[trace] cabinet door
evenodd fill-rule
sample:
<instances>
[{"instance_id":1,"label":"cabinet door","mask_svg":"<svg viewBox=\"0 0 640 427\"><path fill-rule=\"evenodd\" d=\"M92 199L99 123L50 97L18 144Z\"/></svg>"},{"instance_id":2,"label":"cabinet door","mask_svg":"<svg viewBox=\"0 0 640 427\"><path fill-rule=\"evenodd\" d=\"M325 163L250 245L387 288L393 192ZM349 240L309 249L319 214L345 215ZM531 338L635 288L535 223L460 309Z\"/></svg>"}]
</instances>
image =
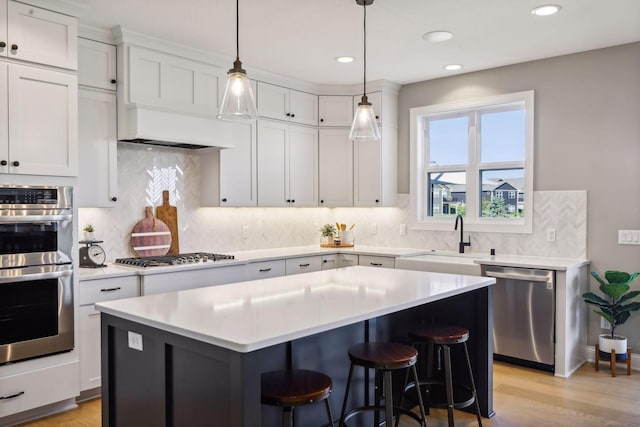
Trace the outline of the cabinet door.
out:
<instances>
[{"instance_id":1,"label":"cabinet door","mask_svg":"<svg viewBox=\"0 0 640 427\"><path fill-rule=\"evenodd\" d=\"M338 258L338 254L333 254L331 255L322 255L321 258L321 269L324 270L334 269L337 268Z\"/></svg>"},{"instance_id":2,"label":"cabinet door","mask_svg":"<svg viewBox=\"0 0 640 427\"><path fill-rule=\"evenodd\" d=\"M246 280L255 280L267 278L284 276L286 273L286 260L271 260L273 261L253 262L246 265Z\"/></svg>"},{"instance_id":3,"label":"cabinet door","mask_svg":"<svg viewBox=\"0 0 640 427\"><path fill-rule=\"evenodd\" d=\"M4 163L4 165L0 164L0 173L9 173L9 141L8 112L8 102L6 101L8 98L8 65L5 63L0 63L0 100L5 100L0 103L0 162Z\"/></svg>"},{"instance_id":4,"label":"cabinet door","mask_svg":"<svg viewBox=\"0 0 640 427\"><path fill-rule=\"evenodd\" d=\"M349 129L321 129L319 132L319 192L320 206L327 207L353 206L353 143L349 138Z\"/></svg>"},{"instance_id":5,"label":"cabinet door","mask_svg":"<svg viewBox=\"0 0 640 427\"><path fill-rule=\"evenodd\" d=\"M322 127L347 127L351 126L353 118L353 103L352 96L319 96L319 125Z\"/></svg>"},{"instance_id":6,"label":"cabinet door","mask_svg":"<svg viewBox=\"0 0 640 427\"><path fill-rule=\"evenodd\" d=\"M79 168L77 190L75 197L78 207L114 207L117 200L117 149L116 94L97 91L91 89L79 88L78 120Z\"/></svg>"},{"instance_id":7,"label":"cabinet door","mask_svg":"<svg viewBox=\"0 0 640 427\"><path fill-rule=\"evenodd\" d=\"M93 305L79 306L79 339L80 375L80 392L101 386L101 345L100 340L101 336L100 319L100 312L96 311Z\"/></svg>"},{"instance_id":8,"label":"cabinet door","mask_svg":"<svg viewBox=\"0 0 640 427\"><path fill-rule=\"evenodd\" d=\"M288 148L289 153L288 160L288 173L287 180L289 189L287 198L292 206L303 207L318 206L318 133L317 129L300 126L290 125Z\"/></svg>"},{"instance_id":9,"label":"cabinet door","mask_svg":"<svg viewBox=\"0 0 640 427\"><path fill-rule=\"evenodd\" d=\"M78 84L98 88L116 91L116 46L111 45L83 38L78 38Z\"/></svg>"},{"instance_id":10,"label":"cabinet door","mask_svg":"<svg viewBox=\"0 0 640 427\"><path fill-rule=\"evenodd\" d=\"M380 206L381 192L381 140L377 141L354 141L354 206Z\"/></svg>"},{"instance_id":11,"label":"cabinet door","mask_svg":"<svg viewBox=\"0 0 640 427\"><path fill-rule=\"evenodd\" d=\"M317 126L318 122L318 96L316 95L294 90L290 90L289 95L290 120L293 122L313 126Z\"/></svg>"},{"instance_id":12,"label":"cabinet door","mask_svg":"<svg viewBox=\"0 0 640 427\"><path fill-rule=\"evenodd\" d=\"M338 254L337 265L337 267L346 267L358 265L359 261L359 256L356 254Z\"/></svg>"},{"instance_id":13,"label":"cabinet door","mask_svg":"<svg viewBox=\"0 0 640 427\"><path fill-rule=\"evenodd\" d=\"M257 82L257 107L260 118L269 118L288 121L290 117L289 104L289 89L284 87L269 84L262 82Z\"/></svg>"},{"instance_id":14,"label":"cabinet door","mask_svg":"<svg viewBox=\"0 0 640 427\"><path fill-rule=\"evenodd\" d=\"M385 268L395 268L395 258L393 257L377 256L359 255L359 265L365 266L369 266Z\"/></svg>"},{"instance_id":15,"label":"cabinet door","mask_svg":"<svg viewBox=\"0 0 640 427\"><path fill-rule=\"evenodd\" d=\"M10 157L10 169L12 173L43 175L76 176L78 167L77 128L77 76L69 74L18 65L10 63L8 88L9 94L9 122L11 126L9 130Z\"/></svg>"},{"instance_id":16,"label":"cabinet door","mask_svg":"<svg viewBox=\"0 0 640 427\"><path fill-rule=\"evenodd\" d=\"M220 172L220 201L219 206L248 207L257 205L256 147L256 123L247 124L243 123L230 123L234 148L220 150L220 158L219 162Z\"/></svg>"},{"instance_id":17,"label":"cabinet door","mask_svg":"<svg viewBox=\"0 0 640 427\"><path fill-rule=\"evenodd\" d=\"M77 22L75 18L18 2L9 1L7 10L8 20L8 56L12 58L76 70L77 66Z\"/></svg>"},{"instance_id":18,"label":"cabinet door","mask_svg":"<svg viewBox=\"0 0 640 427\"><path fill-rule=\"evenodd\" d=\"M289 275L305 273L321 270L321 256L310 256L308 257L304 257L292 258L286 259L286 275Z\"/></svg>"},{"instance_id":19,"label":"cabinet door","mask_svg":"<svg viewBox=\"0 0 640 427\"><path fill-rule=\"evenodd\" d=\"M378 123L382 123L382 92L374 92L372 93L368 93L367 96L368 101L371 103ZM361 101L362 95L353 96L353 103L352 110L355 114L358 105ZM352 124L350 122L349 126Z\"/></svg>"},{"instance_id":20,"label":"cabinet door","mask_svg":"<svg viewBox=\"0 0 640 427\"><path fill-rule=\"evenodd\" d=\"M287 149L289 124L273 122L263 120L258 122L257 143L257 164L258 172L257 176L258 186L258 202L259 206L288 206L288 191L286 179L286 166L288 162L288 156Z\"/></svg>"}]
</instances>

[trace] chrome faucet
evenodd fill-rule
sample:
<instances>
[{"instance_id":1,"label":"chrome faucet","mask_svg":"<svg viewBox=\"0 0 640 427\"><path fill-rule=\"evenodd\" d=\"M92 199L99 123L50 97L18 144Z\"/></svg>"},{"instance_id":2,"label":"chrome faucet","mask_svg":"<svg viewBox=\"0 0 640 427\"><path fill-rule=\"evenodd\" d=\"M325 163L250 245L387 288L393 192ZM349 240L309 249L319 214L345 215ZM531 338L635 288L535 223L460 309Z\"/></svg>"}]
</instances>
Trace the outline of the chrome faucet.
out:
<instances>
[{"instance_id":1,"label":"chrome faucet","mask_svg":"<svg viewBox=\"0 0 640 427\"><path fill-rule=\"evenodd\" d=\"M468 242L464 242L463 233L463 218L459 213L456 217L454 230L458 230L458 222L460 222L460 234L459 249L459 253L464 253L464 250L465 246L471 246L470 237Z\"/></svg>"}]
</instances>

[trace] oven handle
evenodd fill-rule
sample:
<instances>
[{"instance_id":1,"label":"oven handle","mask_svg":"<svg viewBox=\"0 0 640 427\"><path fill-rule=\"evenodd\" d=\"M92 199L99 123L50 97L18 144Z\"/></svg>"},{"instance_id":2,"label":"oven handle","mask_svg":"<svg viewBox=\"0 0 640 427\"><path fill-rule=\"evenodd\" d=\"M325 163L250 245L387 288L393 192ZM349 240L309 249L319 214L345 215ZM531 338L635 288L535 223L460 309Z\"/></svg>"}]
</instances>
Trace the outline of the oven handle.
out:
<instances>
[{"instance_id":1,"label":"oven handle","mask_svg":"<svg viewBox=\"0 0 640 427\"><path fill-rule=\"evenodd\" d=\"M63 270L61 271L42 272L27 274L23 274L15 276L0 276L0 284L5 283L21 282L39 280L43 280L52 279L69 276L74 272L71 270Z\"/></svg>"},{"instance_id":2,"label":"oven handle","mask_svg":"<svg viewBox=\"0 0 640 427\"><path fill-rule=\"evenodd\" d=\"M68 222L72 220L72 214L60 214L58 215L28 215L16 216L0 216L0 223L30 223L53 222Z\"/></svg>"}]
</instances>

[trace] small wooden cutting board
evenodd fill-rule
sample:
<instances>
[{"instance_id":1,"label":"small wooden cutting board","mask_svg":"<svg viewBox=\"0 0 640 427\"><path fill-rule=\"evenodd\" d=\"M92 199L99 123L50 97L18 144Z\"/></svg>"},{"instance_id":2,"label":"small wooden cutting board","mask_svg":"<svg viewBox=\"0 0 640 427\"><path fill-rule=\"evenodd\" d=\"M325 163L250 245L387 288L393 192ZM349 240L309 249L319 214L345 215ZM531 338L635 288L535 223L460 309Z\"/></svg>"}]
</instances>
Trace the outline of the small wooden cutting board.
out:
<instances>
[{"instance_id":1,"label":"small wooden cutting board","mask_svg":"<svg viewBox=\"0 0 640 427\"><path fill-rule=\"evenodd\" d=\"M177 209L176 207L169 204L169 190L163 190L163 204L155 209L157 218L165 223L168 227L171 234L171 245L167 253L170 254L179 254L178 220Z\"/></svg>"},{"instance_id":2,"label":"small wooden cutting board","mask_svg":"<svg viewBox=\"0 0 640 427\"><path fill-rule=\"evenodd\" d=\"M171 245L171 233L167 225L161 220L154 218L151 205L145 208L145 218L137 223L132 230L131 239L131 246L138 256L161 256L166 254Z\"/></svg>"}]
</instances>

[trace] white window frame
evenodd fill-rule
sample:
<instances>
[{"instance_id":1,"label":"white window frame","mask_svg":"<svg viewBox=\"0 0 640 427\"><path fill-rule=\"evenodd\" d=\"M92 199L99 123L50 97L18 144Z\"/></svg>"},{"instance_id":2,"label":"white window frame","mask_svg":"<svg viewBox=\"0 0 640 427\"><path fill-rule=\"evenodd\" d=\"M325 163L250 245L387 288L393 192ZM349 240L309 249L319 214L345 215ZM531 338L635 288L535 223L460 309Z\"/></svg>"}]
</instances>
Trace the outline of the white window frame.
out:
<instances>
[{"instance_id":1,"label":"white window frame","mask_svg":"<svg viewBox=\"0 0 640 427\"><path fill-rule=\"evenodd\" d=\"M455 218L426 216L429 193L426 182L429 173L438 172L466 172L466 203L467 209L464 221L466 230L485 232L532 233L533 217L534 128L534 90L487 97L483 98L418 107L410 109L410 160L411 228L418 230L453 230ZM525 161L497 162L482 164L480 156L480 146L476 142L479 138L477 134L474 122L469 125L469 137L472 142L468 144L468 162L464 165L427 166L429 150L425 122L428 117L444 117L492 107L501 108L509 104L523 104L525 112ZM478 181L481 170L495 170L521 168L524 172L524 191L525 197L524 218L495 218L481 217L478 207L481 203L482 190Z\"/></svg>"}]
</instances>

